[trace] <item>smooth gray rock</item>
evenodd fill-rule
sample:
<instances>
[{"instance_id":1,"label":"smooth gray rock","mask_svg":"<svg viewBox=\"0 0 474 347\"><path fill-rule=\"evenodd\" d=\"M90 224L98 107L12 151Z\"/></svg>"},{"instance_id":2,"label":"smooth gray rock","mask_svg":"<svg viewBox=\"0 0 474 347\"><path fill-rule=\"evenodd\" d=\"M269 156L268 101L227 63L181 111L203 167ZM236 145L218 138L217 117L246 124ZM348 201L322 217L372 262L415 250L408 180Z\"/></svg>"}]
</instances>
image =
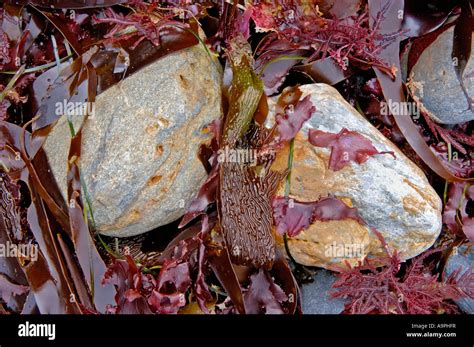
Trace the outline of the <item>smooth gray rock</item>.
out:
<instances>
[{"instance_id":1,"label":"smooth gray rock","mask_svg":"<svg viewBox=\"0 0 474 347\"><path fill-rule=\"evenodd\" d=\"M443 124L453 124L466 122L474 119L474 111L468 109L468 102L462 90L453 65L455 62L451 57L453 38L453 29L449 29L440 35L422 54L412 70L412 78L419 87L411 88L429 112L434 120ZM474 96L474 38L473 36L471 57L464 71L463 80L471 100Z\"/></svg>"},{"instance_id":2,"label":"smooth gray rock","mask_svg":"<svg viewBox=\"0 0 474 347\"><path fill-rule=\"evenodd\" d=\"M357 208L360 214L370 228L374 228L382 234L389 245L399 251L404 259L414 257L432 246L441 231L441 200L426 178L423 172L349 104L343 98L334 87L324 84L313 84L300 87L302 98L309 95L316 110L300 131L295 140L291 181L290 197L300 201L315 201L330 194ZM305 265L323 267L327 267L334 263L343 264L345 260L355 264L365 256L382 254L383 249L374 233L351 219L339 221L315 222L306 230L289 240L290 251L296 260ZM379 152L394 152L395 158L389 154L380 154L369 157L365 163L360 164L353 162L339 171L333 171L328 168L330 149L312 146L308 140L308 131L312 128L332 133L339 133L342 128L355 131L369 139ZM334 243L338 246L353 246L355 256L328 254L328 250ZM286 148L277 154L273 169L281 170L287 167L288 153ZM279 193L283 194L283 186Z\"/></svg>"},{"instance_id":3,"label":"smooth gray rock","mask_svg":"<svg viewBox=\"0 0 474 347\"><path fill-rule=\"evenodd\" d=\"M331 288L335 280L335 276L329 271L321 269L323 270L318 270L314 278L314 282L302 285L301 292L302 290L302 304L303 314L340 314L344 309L345 300L338 298L331 298L330 292L335 290Z\"/></svg>"},{"instance_id":4,"label":"smooth gray rock","mask_svg":"<svg viewBox=\"0 0 474 347\"><path fill-rule=\"evenodd\" d=\"M183 213L207 176L204 168L197 155L201 143L209 140L212 135L204 130L208 124L222 116L221 101L221 83L222 73L219 65L200 45L171 54L144 68L98 96L95 106L95 114L85 124L80 168L90 195L98 232L110 236L125 237L140 234L178 219ZM70 136L66 118L62 117L48 138L45 147L53 172L65 197L67 160ZM83 120L83 116L75 116L73 120L76 130Z\"/></svg>"},{"instance_id":5,"label":"smooth gray rock","mask_svg":"<svg viewBox=\"0 0 474 347\"><path fill-rule=\"evenodd\" d=\"M460 275L465 274L468 270L474 277L474 251L472 243L470 246L466 245L459 248L457 252L451 255L448 260L445 270L445 275L448 276L452 274L455 271L461 268ZM465 312L470 314L474 314L474 298L463 298L456 301L459 307ZM474 282L470 285L474 287Z\"/></svg>"}]
</instances>

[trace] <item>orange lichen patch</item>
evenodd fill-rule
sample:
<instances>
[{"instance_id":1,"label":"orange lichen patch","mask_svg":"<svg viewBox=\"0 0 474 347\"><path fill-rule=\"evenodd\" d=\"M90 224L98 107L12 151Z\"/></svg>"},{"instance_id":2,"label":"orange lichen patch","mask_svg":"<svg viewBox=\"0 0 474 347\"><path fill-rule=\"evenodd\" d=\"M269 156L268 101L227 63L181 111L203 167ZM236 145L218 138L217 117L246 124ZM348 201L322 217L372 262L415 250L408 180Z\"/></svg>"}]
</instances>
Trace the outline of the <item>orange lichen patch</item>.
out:
<instances>
[{"instance_id":1,"label":"orange lichen patch","mask_svg":"<svg viewBox=\"0 0 474 347\"><path fill-rule=\"evenodd\" d=\"M292 255L297 262L304 265L326 267L330 264L335 264L342 265L347 261L354 265L360 260L368 254L370 243L369 231L366 227L361 225L356 221L347 218L347 220L335 221L316 222L297 236L288 240L289 249Z\"/></svg>"},{"instance_id":2,"label":"orange lichen patch","mask_svg":"<svg viewBox=\"0 0 474 347\"><path fill-rule=\"evenodd\" d=\"M433 209L440 210L441 208L441 201L439 197L431 192L431 190L428 194L427 191L422 189L412 182L405 178L403 180L419 194L423 200L429 204Z\"/></svg>"},{"instance_id":3,"label":"orange lichen patch","mask_svg":"<svg viewBox=\"0 0 474 347\"><path fill-rule=\"evenodd\" d=\"M156 144L155 151L155 156L157 157L162 155L164 151L164 149L163 145L159 144L157 146Z\"/></svg>"},{"instance_id":4,"label":"orange lichen patch","mask_svg":"<svg viewBox=\"0 0 474 347\"><path fill-rule=\"evenodd\" d=\"M342 192L346 190L345 188L355 183L347 178L354 179L353 169L349 165L336 172L329 170L328 166L329 160L329 153L326 149L313 147L300 132L296 138L293 154L293 162L291 184L291 193L298 201L312 201L317 197L324 197L337 191ZM278 152L275 160L272 166L272 170L281 172L287 168L289 147L288 145ZM278 192L279 196L284 190L284 184L282 184Z\"/></svg>"},{"instance_id":5,"label":"orange lichen patch","mask_svg":"<svg viewBox=\"0 0 474 347\"><path fill-rule=\"evenodd\" d=\"M126 217L128 217L130 221L134 221L138 220L141 216L140 212L136 210L132 210L128 216Z\"/></svg>"},{"instance_id":6,"label":"orange lichen patch","mask_svg":"<svg viewBox=\"0 0 474 347\"><path fill-rule=\"evenodd\" d=\"M410 214L414 215L422 213L427 207L426 201L418 199L412 195L408 195L403 198L402 202L404 210L406 211Z\"/></svg>"},{"instance_id":7,"label":"orange lichen patch","mask_svg":"<svg viewBox=\"0 0 474 347\"><path fill-rule=\"evenodd\" d=\"M150 186L154 185L160 182L162 178L162 176L160 175L157 175L153 176L148 180L147 185Z\"/></svg>"},{"instance_id":8,"label":"orange lichen patch","mask_svg":"<svg viewBox=\"0 0 474 347\"><path fill-rule=\"evenodd\" d=\"M147 209L155 205L158 201L155 199L151 199L145 203L144 208Z\"/></svg>"},{"instance_id":9,"label":"orange lichen patch","mask_svg":"<svg viewBox=\"0 0 474 347\"><path fill-rule=\"evenodd\" d=\"M169 181L172 182L174 181L179 171L178 169L176 170L174 170L168 177ZM180 167L179 163L177 164L178 168Z\"/></svg>"},{"instance_id":10,"label":"orange lichen patch","mask_svg":"<svg viewBox=\"0 0 474 347\"><path fill-rule=\"evenodd\" d=\"M189 89L189 83L187 79L182 75L180 73L179 78L180 78L179 80L181 85L183 89Z\"/></svg>"},{"instance_id":11,"label":"orange lichen patch","mask_svg":"<svg viewBox=\"0 0 474 347\"><path fill-rule=\"evenodd\" d=\"M141 217L141 213L137 210L134 209L128 213L122 216L116 223L109 225L104 225L101 229L101 233L107 234L108 230L112 232L116 230L137 222Z\"/></svg>"},{"instance_id":12,"label":"orange lichen patch","mask_svg":"<svg viewBox=\"0 0 474 347\"><path fill-rule=\"evenodd\" d=\"M342 197L338 196L338 199L345 203L347 206L352 207L353 207L352 199L348 197Z\"/></svg>"},{"instance_id":13,"label":"orange lichen patch","mask_svg":"<svg viewBox=\"0 0 474 347\"><path fill-rule=\"evenodd\" d=\"M158 130L159 126L156 124L150 124L152 125L148 125L145 130L147 134L152 136L156 134Z\"/></svg>"},{"instance_id":14,"label":"orange lichen patch","mask_svg":"<svg viewBox=\"0 0 474 347\"><path fill-rule=\"evenodd\" d=\"M427 233L426 231L418 229L408 229L405 239L410 241L407 245L405 252L401 254L403 259L408 258L414 257L420 253L420 249L426 249L430 247L435 241L438 235Z\"/></svg>"},{"instance_id":15,"label":"orange lichen patch","mask_svg":"<svg viewBox=\"0 0 474 347\"><path fill-rule=\"evenodd\" d=\"M159 117L158 121L158 125L162 127L168 127L169 125L169 120L165 119L167 118Z\"/></svg>"},{"instance_id":16,"label":"orange lichen patch","mask_svg":"<svg viewBox=\"0 0 474 347\"><path fill-rule=\"evenodd\" d=\"M402 260L409 259L419 254L421 249L429 248L434 242L436 238L436 235L428 234L420 230L408 229L405 238L408 242L403 243L403 247L401 247L401 242L394 243L392 240L385 239L392 253L396 248ZM386 255L385 250L381 246L380 241L374 233L370 233L370 241L369 252L371 256L378 257L382 257ZM384 235L389 235L389 233L383 230L378 230Z\"/></svg>"}]
</instances>

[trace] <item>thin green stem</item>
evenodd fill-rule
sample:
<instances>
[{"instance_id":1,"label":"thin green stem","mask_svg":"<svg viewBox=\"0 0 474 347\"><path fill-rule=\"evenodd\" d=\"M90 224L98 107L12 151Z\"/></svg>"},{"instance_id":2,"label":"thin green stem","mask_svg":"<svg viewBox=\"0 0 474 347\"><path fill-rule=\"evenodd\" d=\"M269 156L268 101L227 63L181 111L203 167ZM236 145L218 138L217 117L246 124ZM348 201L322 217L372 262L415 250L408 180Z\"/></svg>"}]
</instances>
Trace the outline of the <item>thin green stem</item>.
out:
<instances>
[{"instance_id":1,"label":"thin green stem","mask_svg":"<svg viewBox=\"0 0 474 347\"><path fill-rule=\"evenodd\" d=\"M90 198L86 184L78 167L82 191L85 203L84 206L84 212L86 217L85 220L87 224L89 217L92 225L93 230L96 232L96 236L99 240L101 244L107 252L116 258L121 258L121 256L114 252L107 244L102 238L100 234L97 231L96 224ZM68 119L69 129L70 129L71 137L74 137L76 134L73 123Z\"/></svg>"},{"instance_id":2,"label":"thin green stem","mask_svg":"<svg viewBox=\"0 0 474 347\"><path fill-rule=\"evenodd\" d=\"M145 267L142 270L143 273L152 273L158 270L161 270L162 266L160 265L155 265L157 266L153 266L149 268Z\"/></svg>"},{"instance_id":3,"label":"thin green stem","mask_svg":"<svg viewBox=\"0 0 474 347\"><path fill-rule=\"evenodd\" d=\"M448 181L445 181L445 185L444 189L443 198L444 205L446 205L447 201L448 189L449 184ZM448 150L448 161L451 162L452 158L452 148L450 143L447 144Z\"/></svg>"},{"instance_id":4,"label":"thin green stem","mask_svg":"<svg viewBox=\"0 0 474 347\"><path fill-rule=\"evenodd\" d=\"M3 100L9 91L12 90L15 84L19 77L23 74L25 70L25 66L23 66L17 71L16 71L15 75L11 78L9 82L5 88L0 94L0 102L3 101Z\"/></svg>"},{"instance_id":5,"label":"thin green stem","mask_svg":"<svg viewBox=\"0 0 474 347\"><path fill-rule=\"evenodd\" d=\"M25 69L22 74L25 74L37 72L43 70L48 69L57 65L56 61L53 62L32 68ZM14 75L19 71L0 71L0 74ZM61 58L60 61L61 63L69 59L74 55L70 54L65 57Z\"/></svg>"},{"instance_id":6,"label":"thin green stem","mask_svg":"<svg viewBox=\"0 0 474 347\"><path fill-rule=\"evenodd\" d=\"M289 199L291 184L291 176L293 163L294 153L294 144L295 140L293 139L292 139L289 144L288 162L287 166L288 168L288 172L285 183L285 197L287 204L289 200ZM293 264L297 264L296 260L295 260L291 254L288 243L288 237L286 231L283 236L284 240L284 244L286 252Z\"/></svg>"},{"instance_id":7,"label":"thin green stem","mask_svg":"<svg viewBox=\"0 0 474 347\"><path fill-rule=\"evenodd\" d=\"M213 55L206 44L197 33L192 30L187 28L183 28L178 26L180 28L185 30L189 32L194 36L196 37L196 38L205 49L205 50L211 59Z\"/></svg>"},{"instance_id":8,"label":"thin green stem","mask_svg":"<svg viewBox=\"0 0 474 347\"><path fill-rule=\"evenodd\" d=\"M294 143L295 141L296 140L292 139L289 144L288 163L287 161L288 174L286 178L285 187L285 198L287 199L289 198L291 183L291 176L293 163L294 155Z\"/></svg>"}]
</instances>

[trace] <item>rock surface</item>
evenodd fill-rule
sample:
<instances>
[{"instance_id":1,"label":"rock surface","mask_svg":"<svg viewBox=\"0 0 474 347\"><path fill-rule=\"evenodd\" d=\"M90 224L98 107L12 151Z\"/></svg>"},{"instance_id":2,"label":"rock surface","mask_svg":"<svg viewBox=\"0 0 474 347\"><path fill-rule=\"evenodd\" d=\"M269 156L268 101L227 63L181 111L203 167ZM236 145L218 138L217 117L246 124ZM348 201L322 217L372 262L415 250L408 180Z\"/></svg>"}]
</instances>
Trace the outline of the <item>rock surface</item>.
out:
<instances>
[{"instance_id":1,"label":"rock surface","mask_svg":"<svg viewBox=\"0 0 474 347\"><path fill-rule=\"evenodd\" d=\"M466 271L470 271L474 276L474 245L465 245L459 248L457 252L449 257L445 270L446 276L451 275L455 271L461 268L460 275L465 273ZM456 301L457 305L465 312L469 314L474 314L474 298L463 298ZM474 282L472 285L474 286Z\"/></svg>"},{"instance_id":2,"label":"rock surface","mask_svg":"<svg viewBox=\"0 0 474 347\"><path fill-rule=\"evenodd\" d=\"M357 208L359 213L369 226L381 232L389 245L397 249L403 258L412 258L433 245L441 230L441 200L429 183L421 170L414 164L349 104L343 98L333 87L323 84L313 84L300 87L304 97L309 94L316 111L297 135L295 142L290 197L300 201L314 201L326 196L332 195ZM346 260L354 264L365 256L378 254L382 252L379 241L371 231L352 220L316 222L297 236L289 240L290 251L296 260L304 265L326 267L336 263L341 264ZM309 143L307 133L310 128L318 129L326 132L337 133L343 128L356 131L370 140L379 152L392 151L397 159L388 154L381 154L370 157L364 164L353 163L336 172L328 169L330 150L326 148L315 147ZM287 167L288 148L278 153L272 169L281 170ZM279 190L279 195L283 195L283 187ZM340 252L341 247L347 251Z\"/></svg>"},{"instance_id":3,"label":"rock surface","mask_svg":"<svg viewBox=\"0 0 474 347\"><path fill-rule=\"evenodd\" d=\"M181 216L207 176L204 168L197 155L200 143L210 139L210 134L204 130L208 124L222 116L221 103L221 69L217 62L210 57L202 47L195 46L190 48L171 54L144 68L98 96L95 105L95 115L86 122L84 130L81 162L80 166L91 200L98 231L109 236L125 237L140 234L173 221ZM66 120L63 116L50 135L45 146L53 172L65 197L66 195L67 154L70 140L70 133ZM75 115L73 121L77 130L83 118Z\"/></svg>"},{"instance_id":4,"label":"rock surface","mask_svg":"<svg viewBox=\"0 0 474 347\"><path fill-rule=\"evenodd\" d=\"M468 102L462 90L453 65L455 61L451 58L453 35L454 28L451 28L440 35L422 54L412 70L413 78L417 85L421 84L422 88L415 88L415 94L422 102L424 106L431 114L435 121L445 124L453 124L466 122L474 119L474 105L472 110L468 110ZM474 96L474 36L471 53L471 57L466 66L463 77L464 83L471 100Z\"/></svg>"},{"instance_id":5,"label":"rock surface","mask_svg":"<svg viewBox=\"0 0 474 347\"><path fill-rule=\"evenodd\" d=\"M340 314L344 309L345 300L338 298L331 298L330 292L333 291L332 286L335 281L335 277L331 272L322 269L317 271L313 283L303 284L301 288L302 296L302 308L304 314Z\"/></svg>"}]
</instances>

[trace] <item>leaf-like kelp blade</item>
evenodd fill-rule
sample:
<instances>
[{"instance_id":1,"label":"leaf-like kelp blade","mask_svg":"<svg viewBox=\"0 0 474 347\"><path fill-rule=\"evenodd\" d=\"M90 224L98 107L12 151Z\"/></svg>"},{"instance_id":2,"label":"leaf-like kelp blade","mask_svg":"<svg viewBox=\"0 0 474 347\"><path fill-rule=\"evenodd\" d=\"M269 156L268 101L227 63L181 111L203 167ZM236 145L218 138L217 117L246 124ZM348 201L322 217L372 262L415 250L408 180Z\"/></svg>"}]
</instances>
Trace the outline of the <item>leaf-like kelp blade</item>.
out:
<instances>
[{"instance_id":1,"label":"leaf-like kelp blade","mask_svg":"<svg viewBox=\"0 0 474 347\"><path fill-rule=\"evenodd\" d=\"M81 55L86 52L80 43L79 43L77 35L68 27L68 23L61 18L55 14L50 13L42 11L33 6L30 6L35 9L54 25L59 31L65 39L72 47L76 54Z\"/></svg>"},{"instance_id":2,"label":"leaf-like kelp blade","mask_svg":"<svg viewBox=\"0 0 474 347\"><path fill-rule=\"evenodd\" d=\"M49 170L45 169L36 170L37 167L47 166L44 153L41 149L33 162L27 160L27 152L30 148L31 136L21 128L9 123L3 123L2 131L9 133L7 147L13 149L13 153L19 153L17 159L25 164L19 172L9 174L20 174L19 178L28 186L32 202L28 209L27 218L31 232L39 246L38 261L25 264L23 268L34 293L40 312L59 313L77 313L81 311L78 305L84 298L81 293L87 293L83 284L83 279L74 262L68 262L67 254L60 251L61 243L57 242L56 237L60 237L60 233L52 233L60 227L51 218L50 214L51 209L59 209L58 205L43 185L44 180L40 179L40 172ZM48 212L43 199L44 195L49 201L48 205L50 209ZM76 298L74 300L63 302L60 297ZM57 287L59 292L55 301L53 287ZM47 188L59 190L54 184L49 184ZM48 294L44 292L44 285L52 292ZM25 136L24 142L19 140ZM15 146L23 146L21 150ZM70 227L67 221L66 228ZM53 215L58 216L58 211ZM56 196L61 194L56 192Z\"/></svg>"},{"instance_id":3,"label":"leaf-like kelp blade","mask_svg":"<svg viewBox=\"0 0 474 347\"><path fill-rule=\"evenodd\" d=\"M15 296L19 296L28 293L29 288L26 286L20 285L10 282L10 280L4 276L5 275L0 274L0 297L3 301L7 303Z\"/></svg>"},{"instance_id":4,"label":"leaf-like kelp blade","mask_svg":"<svg viewBox=\"0 0 474 347\"><path fill-rule=\"evenodd\" d=\"M225 237L233 262L242 265L271 268L275 257L275 242L272 232L271 202L278 186L285 175L275 172L270 172L263 176L257 175L252 168L243 166L239 163L225 163L221 168L220 191L220 218Z\"/></svg>"},{"instance_id":5,"label":"leaf-like kelp blade","mask_svg":"<svg viewBox=\"0 0 474 347\"><path fill-rule=\"evenodd\" d=\"M288 42L286 49L280 48L273 50L269 46L264 53L260 55L255 64L255 69L260 75L265 87L265 94L270 95L275 94L283 83L290 70L304 58L304 55L309 52L306 50L294 50Z\"/></svg>"},{"instance_id":6,"label":"leaf-like kelp blade","mask_svg":"<svg viewBox=\"0 0 474 347\"><path fill-rule=\"evenodd\" d=\"M219 179L219 190L218 207L222 230L225 239L233 262L237 264L271 268L275 255L275 243L271 229L271 200L281 177L278 173L273 172L257 175L255 170L244 163L224 161L220 164ZM229 92L229 108L225 121L220 143L222 148L236 150L240 141L249 128L263 92L263 84L253 70L249 45L242 36L238 36L228 43L230 47L228 53L232 67L233 77Z\"/></svg>"},{"instance_id":7,"label":"leaf-like kelp blade","mask_svg":"<svg viewBox=\"0 0 474 347\"><path fill-rule=\"evenodd\" d=\"M162 29L160 33L160 45L156 46L147 40L142 41L138 46L132 49L133 41L121 41L120 46L128 55L129 61L129 65L124 73L118 73L114 72L117 58L120 52L117 48L112 46L102 47L93 57L91 62L98 74L98 88L97 93L99 94L128 76L138 71L142 68L150 64L167 55L200 43L194 34L199 29L195 23L191 23L189 29L185 29L177 26L169 26Z\"/></svg>"},{"instance_id":8,"label":"leaf-like kelp blade","mask_svg":"<svg viewBox=\"0 0 474 347\"><path fill-rule=\"evenodd\" d=\"M472 38L473 24L472 4L470 0L461 0L461 13L457 23L456 24L454 30L452 55L453 61L458 62L454 66L455 71L468 103L468 108L472 110L474 101L469 95L463 80L463 75L464 71L471 55Z\"/></svg>"},{"instance_id":9,"label":"leaf-like kelp blade","mask_svg":"<svg viewBox=\"0 0 474 347\"><path fill-rule=\"evenodd\" d=\"M25 182L29 190L31 203L27 210L27 218L30 230L39 248L38 259L21 265L35 298L36 302L41 313L81 313L77 299L78 297L70 278L65 260L57 242L53 230L58 228L52 226L51 216L37 190L37 176L34 166L35 162L25 162L25 151L29 151L31 140L31 135L18 126L5 122L0 122L0 133L4 134L5 145L1 147L2 156L13 156L17 162L23 162L22 169L12 168L16 171L9 172L10 175ZM45 161L44 153L40 150L37 159ZM21 144L20 138L25 137L23 151L19 148ZM69 300L63 298L76 298L76 300ZM14 235L10 235L11 240Z\"/></svg>"},{"instance_id":10,"label":"leaf-like kelp blade","mask_svg":"<svg viewBox=\"0 0 474 347\"><path fill-rule=\"evenodd\" d=\"M474 218L471 217L467 211L468 205L474 201L474 186L469 185L469 187L466 182L454 182L451 186L448 192L449 197L443 212L443 222L452 233L460 237L466 236L471 242L474 242Z\"/></svg>"},{"instance_id":11,"label":"leaf-like kelp blade","mask_svg":"<svg viewBox=\"0 0 474 347\"><path fill-rule=\"evenodd\" d=\"M182 228L198 216L204 213L208 206L216 201L219 178L219 166L218 157L219 143L222 121L221 119L211 122L208 128L214 135L214 136L210 144L202 144L199 151L199 158L208 173L208 177L189 206L178 227Z\"/></svg>"},{"instance_id":12,"label":"leaf-like kelp blade","mask_svg":"<svg viewBox=\"0 0 474 347\"><path fill-rule=\"evenodd\" d=\"M228 57L232 67L233 78L229 93L229 109L225 121L221 140L220 142L222 146L228 146L233 149L249 128L250 123L257 108L261 97L263 93L263 83L255 73L252 68L252 59L249 45L242 36L238 36L229 43Z\"/></svg>"},{"instance_id":13,"label":"leaf-like kelp blade","mask_svg":"<svg viewBox=\"0 0 474 347\"><path fill-rule=\"evenodd\" d=\"M390 110L393 115L398 127L410 145L425 163L437 174L441 177L450 182L467 180L453 175L430 148L414 123L410 117L405 116L406 112L393 112ZM391 63L396 70L394 79L377 67L373 67L382 89L383 94L389 105L398 104L402 109L406 103L400 68L399 48L400 44L400 37L380 51L380 57L386 61ZM369 0L369 11L372 18L376 18L378 13L386 9L384 17L380 23L379 29L382 34L397 32L402 26L402 18L399 18L398 11L403 8L403 0L394 1L386 0ZM375 22L371 20L371 26ZM473 179L466 179L469 181Z\"/></svg>"},{"instance_id":14,"label":"leaf-like kelp blade","mask_svg":"<svg viewBox=\"0 0 474 347\"><path fill-rule=\"evenodd\" d=\"M271 271L272 276L274 276L276 281L280 283L281 287L285 292L288 299L284 306L285 310L287 314L295 314L301 302L300 297L300 293L299 289L298 284L289 266L285 256L284 257L283 253L277 248L275 261L273 267Z\"/></svg>"},{"instance_id":15,"label":"leaf-like kelp blade","mask_svg":"<svg viewBox=\"0 0 474 347\"><path fill-rule=\"evenodd\" d=\"M404 3L404 10L403 27L405 35L411 37L418 37L429 33L441 27L446 21L453 10L458 0L434 0L429 1L405 0Z\"/></svg>"},{"instance_id":16,"label":"leaf-like kelp blade","mask_svg":"<svg viewBox=\"0 0 474 347\"><path fill-rule=\"evenodd\" d=\"M27 167L31 182L35 185L35 189L45 202L63 228L68 229L69 225L67 214L64 207L61 195L57 190L57 185L51 180L43 179L49 176L49 169L48 165L40 160L35 161L36 165L26 159L31 151L32 143L30 134L26 132L21 128L11 123L5 122L0 122L0 133L4 141L4 151L0 151L0 157L7 166L11 169L15 169L17 173L21 174L23 169ZM46 186L43 182L47 183Z\"/></svg>"},{"instance_id":17,"label":"leaf-like kelp blade","mask_svg":"<svg viewBox=\"0 0 474 347\"><path fill-rule=\"evenodd\" d=\"M209 174L208 178L200 189L196 197L191 204L179 225L180 228L185 226L199 215L203 214L208 205L215 202L219 180L219 167L216 165Z\"/></svg>"},{"instance_id":18,"label":"leaf-like kelp blade","mask_svg":"<svg viewBox=\"0 0 474 347\"><path fill-rule=\"evenodd\" d=\"M95 101L96 87L93 68L90 64L90 60L94 54L98 51L98 47L94 47L78 58L71 63L65 61L59 69L51 69L40 75L33 85L35 92L36 103L38 106L32 126L34 139L34 144L32 153L30 153L31 157L35 156L37 150L42 146L45 139L54 125L62 115L57 112L57 105L67 102L82 103ZM61 69L60 75L57 70Z\"/></svg>"},{"instance_id":19,"label":"leaf-like kelp blade","mask_svg":"<svg viewBox=\"0 0 474 347\"><path fill-rule=\"evenodd\" d=\"M333 59L329 58L319 59L314 62L295 67L294 70L303 72L310 76L315 82L320 83L325 83L330 85L334 85L342 81L351 76L354 72L354 70L348 67L346 70L342 69Z\"/></svg>"},{"instance_id":20,"label":"leaf-like kelp blade","mask_svg":"<svg viewBox=\"0 0 474 347\"><path fill-rule=\"evenodd\" d=\"M0 172L0 244L7 246L9 242L17 241L11 239L9 235L23 235L23 226L21 222L22 215L18 205L19 185L13 185L10 178L6 173ZM0 273L13 281L15 283L25 286L29 285L17 259L12 257L0 257ZM24 297L14 296L11 301L5 301L6 307L15 312L21 311L25 302ZM26 245L26 242L21 243Z\"/></svg>"},{"instance_id":21,"label":"leaf-like kelp blade","mask_svg":"<svg viewBox=\"0 0 474 347\"><path fill-rule=\"evenodd\" d=\"M94 8L110 6L127 3L130 0L5 0L5 4L6 3L17 5L22 5L31 4L50 9L52 8L71 9L77 9Z\"/></svg>"},{"instance_id":22,"label":"leaf-like kelp blade","mask_svg":"<svg viewBox=\"0 0 474 347\"><path fill-rule=\"evenodd\" d=\"M213 271L219 281L232 301L235 307L240 314L245 314L246 312L245 303L243 298L242 289L236 274L233 268L231 258L220 230L217 227L216 230L210 232L211 237L206 246L206 256Z\"/></svg>"},{"instance_id":23,"label":"leaf-like kelp blade","mask_svg":"<svg viewBox=\"0 0 474 347\"><path fill-rule=\"evenodd\" d=\"M411 71L425 49L435 41L441 33L442 34L446 30L448 30L453 24L449 24L435 31L429 33L421 37L417 38L413 40L408 53L407 68L407 76L410 76Z\"/></svg>"},{"instance_id":24,"label":"leaf-like kelp blade","mask_svg":"<svg viewBox=\"0 0 474 347\"><path fill-rule=\"evenodd\" d=\"M96 309L101 312L106 312L107 306L113 304L115 292L114 288L111 284L101 285L102 278L104 277L106 270L106 266L99 254L89 231L87 219L83 212L83 203L81 193L82 189L79 168L78 164L80 159L81 151L82 127L72 139L68 160L69 167L67 181L68 186L69 216L71 228L70 231L70 237L74 244L76 255L80 265L93 300Z\"/></svg>"}]
</instances>

